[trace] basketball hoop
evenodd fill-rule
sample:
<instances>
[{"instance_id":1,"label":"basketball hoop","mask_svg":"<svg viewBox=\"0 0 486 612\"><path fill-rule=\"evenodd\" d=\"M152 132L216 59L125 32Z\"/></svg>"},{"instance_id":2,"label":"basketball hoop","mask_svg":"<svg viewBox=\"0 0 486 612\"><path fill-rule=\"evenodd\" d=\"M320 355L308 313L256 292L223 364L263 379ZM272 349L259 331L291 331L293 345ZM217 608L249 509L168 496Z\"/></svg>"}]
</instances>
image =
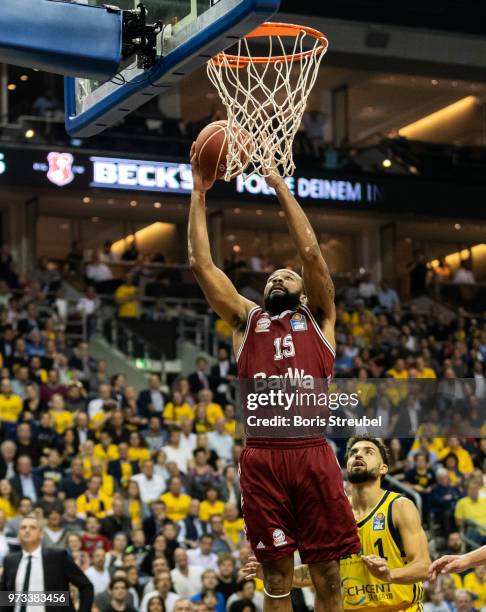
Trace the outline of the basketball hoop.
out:
<instances>
[{"instance_id":1,"label":"basketball hoop","mask_svg":"<svg viewBox=\"0 0 486 612\"><path fill-rule=\"evenodd\" d=\"M276 170L283 176L291 176L295 169L292 151L293 140L299 129L309 94L316 80L319 66L328 46L328 41L322 33L310 27L291 24L266 22L237 42L237 51L233 54L221 52L207 63L208 76L218 92L227 112L228 121L227 130L228 156L224 180L228 180L246 170L248 175L255 173L266 177ZM268 55L253 55L249 44L256 39L267 39ZM242 128L248 132L251 138L251 143L242 140L238 128ZM251 150L250 172L241 162Z\"/></svg>"}]
</instances>

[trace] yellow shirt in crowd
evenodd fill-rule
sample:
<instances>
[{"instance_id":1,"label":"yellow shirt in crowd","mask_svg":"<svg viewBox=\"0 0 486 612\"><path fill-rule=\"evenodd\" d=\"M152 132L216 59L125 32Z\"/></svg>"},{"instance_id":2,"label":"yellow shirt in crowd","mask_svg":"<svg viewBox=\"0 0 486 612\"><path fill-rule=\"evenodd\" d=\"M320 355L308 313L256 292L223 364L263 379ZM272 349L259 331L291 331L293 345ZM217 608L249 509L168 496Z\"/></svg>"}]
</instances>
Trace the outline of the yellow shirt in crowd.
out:
<instances>
[{"instance_id":1,"label":"yellow shirt in crowd","mask_svg":"<svg viewBox=\"0 0 486 612\"><path fill-rule=\"evenodd\" d=\"M209 521L211 516L217 514L223 515L224 511L224 504L222 501L218 500L211 504L208 500L203 500L200 505L200 511L199 516L200 520L205 522Z\"/></svg>"},{"instance_id":2,"label":"yellow shirt in crowd","mask_svg":"<svg viewBox=\"0 0 486 612\"><path fill-rule=\"evenodd\" d=\"M224 520L224 530L232 542L237 545L241 539L241 536L244 531L244 522L242 518L238 518L233 520Z\"/></svg>"},{"instance_id":3,"label":"yellow shirt in crowd","mask_svg":"<svg viewBox=\"0 0 486 612\"><path fill-rule=\"evenodd\" d=\"M53 423L55 429L57 434L63 435L65 431L73 425L74 418L72 413L66 410L56 411L58 410L51 410L49 413L52 419Z\"/></svg>"},{"instance_id":4,"label":"yellow shirt in crowd","mask_svg":"<svg viewBox=\"0 0 486 612\"><path fill-rule=\"evenodd\" d=\"M454 514L456 521L472 520L484 526L484 529L479 529L480 535L486 535L486 499L479 498L479 499L475 501L468 496L457 501Z\"/></svg>"},{"instance_id":5,"label":"yellow shirt in crowd","mask_svg":"<svg viewBox=\"0 0 486 612\"><path fill-rule=\"evenodd\" d=\"M128 511L133 527L140 527L142 524L142 506L139 500L131 499L128 504Z\"/></svg>"},{"instance_id":6,"label":"yellow shirt in crowd","mask_svg":"<svg viewBox=\"0 0 486 612\"><path fill-rule=\"evenodd\" d=\"M150 451L146 448L142 448L130 447L128 451L127 457L129 461L141 462L147 460L151 458Z\"/></svg>"},{"instance_id":7,"label":"yellow shirt in crowd","mask_svg":"<svg viewBox=\"0 0 486 612\"><path fill-rule=\"evenodd\" d=\"M22 400L20 396L12 394L8 397L0 393L0 422L17 423L20 412L21 413L23 406Z\"/></svg>"},{"instance_id":8,"label":"yellow shirt in crowd","mask_svg":"<svg viewBox=\"0 0 486 612\"><path fill-rule=\"evenodd\" d=\"M0 511L3 511L5 515L6 520L8 520L16 516L17 514L16 510L12 504L9 500L2 497L0 497Z\"/></svg>"},{"instance_id":9,"label":"yellow shirt in crowd","mask_svg":"<svg viewBox=\"0 0 486 612\"><path fill-rule=\"evenodd\" d=\"M137 299L137 287L133 285L122 285L115 291L115 300L124 300L127 298L132 298L131 300L123 303L120 303L118 307L118 316L121 318L134 318L138 317L139 311L139 307Z\"/></svg>"},{"instance_id":10,"label":"yellow shirt in crowd","mask_svg":"<svg viewBox=\"0 0 486 612\"><path fill-rule=\"evenodd\" d=\"M165 407L163 413L163 418L167 420L172 421L178 424L185 418L194 419L194 410L189 404L185 403L180 405L176 405L172 402L168 402Z\"/></svg>"},{"instance_id":11,"label":"yellow shirt in crowd","mask_svg":"<svg viewBox=\"0 0 486 612\"><path fill-rule=\"evenodd\" d=\"M167 492L159 498L166 504L166 514L169 519L175 522L181 521L187 517L191 500L190 495L181 494L178 496L174 496L171 492Z\"/></svg>"},{"instance_id":12,"label":"yellow shirt in crowd","mask_svg":"<svg viewBox=\"0 0 486 612\"><path fill-rule=\"evenodd\" d=\"M106 450L101 444L96 444L94 448L93 454L93 458L100 460L106 463L110 461L119 459L119 455L118 446L114 444L110 444Z\"/></svg>"},{"instance_id":13,"label":"yellow shirt in crowd","mask_svg":"<svg viewBox=\"0 0 486 612\"><path fill-rule=\"evenodd\" d=\"M206 412L206 417L208 422L212 425L220 418L224 418L224 414L221 405L213 402L212 402L207 405Z\"/></svg>"},{"instance_id":14,"label":"yellow shirt in crowd","mask_svg":"<svg viewBox=\"0 0 486 612\"><path fill-rule=\"evenodd\" d=\"M89 497L87 493L83 494L76 499L77 510L78 514L89 515L87 514L92 514L99 519L105 518L112 508L111 498L106 496L101 490L97 497Z\"/></svg>"},{"instance_id":15,"label":"yellow shirt in crowd","mask_svg":"<svg viewBox=\"0 0 486 612\"><path fill-rule=\"evenodd\" d=\"M458 468L461 472L465 474L469 474L473 472L474 466L472 458L469 452L465 449L461 447L453 450L446 446L441 451L439 455L439 460L442 461L449 453L453 453L457 457L458 463Z\"/></svg>"},{"instance_id":16,"label":"yellow shirt in crowd","mask_svg":"<svg viewBox=\"0 0 486 612\"><path fill-rule=\"evenodd\" d=\"M471 572L464 577L463 581L464 589L473 593L477 596L477 600L475 600L474 605L475 609L480 609L486 606L486 576L481 582L475 572Z\"/></svg>"}]
</instances>

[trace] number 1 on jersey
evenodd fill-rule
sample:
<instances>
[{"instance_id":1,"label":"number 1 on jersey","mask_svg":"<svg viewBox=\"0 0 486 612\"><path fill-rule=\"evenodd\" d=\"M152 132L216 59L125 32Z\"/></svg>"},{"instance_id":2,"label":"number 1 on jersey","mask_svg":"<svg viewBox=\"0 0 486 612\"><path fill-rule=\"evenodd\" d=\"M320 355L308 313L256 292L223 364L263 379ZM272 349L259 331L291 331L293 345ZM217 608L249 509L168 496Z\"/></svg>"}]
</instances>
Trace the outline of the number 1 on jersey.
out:
<instances>
[{"instance_id":1,"label":"number 1 on jersey","mask_svg":"<svg viewBox=\"0 0 486 612\"><path fill-rule=\"evenodd\" d=\"M275 349L274 360L280 360L286 358L293 357L295 354L295 350L291 334L289 334L284 337L276 338L274 342Z\"/></svg>"}]
</instances>

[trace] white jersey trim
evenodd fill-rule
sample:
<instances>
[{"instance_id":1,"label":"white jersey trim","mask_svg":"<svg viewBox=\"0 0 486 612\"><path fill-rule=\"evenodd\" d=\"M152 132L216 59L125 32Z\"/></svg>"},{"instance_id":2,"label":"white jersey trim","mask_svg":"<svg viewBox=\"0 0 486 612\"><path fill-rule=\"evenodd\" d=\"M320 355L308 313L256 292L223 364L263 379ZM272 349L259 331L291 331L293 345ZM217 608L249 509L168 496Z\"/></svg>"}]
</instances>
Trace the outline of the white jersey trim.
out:
<instances>
[{"instance_id":1,"label":"white jersey trim","mask_svg":"<svg viewBox=\"0 0 486 612\"><path fill-rule=\"evenodd\" d=\"M322 330L318 324L314 316L310 310L305 304L301 304L301 308L306 312L309 318L317 332L320 337L333 356L335 357L335 350L325 336Z\"/></svg>"},{"instance_id":2,"label":"white jersey trim","mask_svg":"<svg viewBox=\"0 0 486 612\"><path fill-rule=\"evenodd\" d=\"M257 306L254 306L249 312L248 314L246 326L244 334L241 345L236 355L236 361L238 362L240 357L246 341L249 333L252 318L256 311L261 310L261 307Z\"/></svg>"}]
</instances>

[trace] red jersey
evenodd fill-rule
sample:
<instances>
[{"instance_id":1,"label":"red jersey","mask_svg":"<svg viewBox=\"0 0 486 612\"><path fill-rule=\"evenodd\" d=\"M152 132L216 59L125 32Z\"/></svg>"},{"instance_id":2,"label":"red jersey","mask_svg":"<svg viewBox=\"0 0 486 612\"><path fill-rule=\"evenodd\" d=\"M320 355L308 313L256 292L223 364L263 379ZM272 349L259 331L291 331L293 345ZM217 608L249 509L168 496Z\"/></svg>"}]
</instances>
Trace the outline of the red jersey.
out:
<instances>
[{"instance_id":1,"label":"red jersey","mask_svg":"<svg viewBox=\"0 0 486 612\"><path fill-rule=\"evenodd\" d=\"M243 341L236 357L240 379L265 378L273 376L284 377L298 380L308 376L319 379L330 379L333 372L335 352L307 306L301 305L295 310L287 310L276 316L272 316L259 307L253 308L249 313Z\"/></svg>"}]
</instances>

